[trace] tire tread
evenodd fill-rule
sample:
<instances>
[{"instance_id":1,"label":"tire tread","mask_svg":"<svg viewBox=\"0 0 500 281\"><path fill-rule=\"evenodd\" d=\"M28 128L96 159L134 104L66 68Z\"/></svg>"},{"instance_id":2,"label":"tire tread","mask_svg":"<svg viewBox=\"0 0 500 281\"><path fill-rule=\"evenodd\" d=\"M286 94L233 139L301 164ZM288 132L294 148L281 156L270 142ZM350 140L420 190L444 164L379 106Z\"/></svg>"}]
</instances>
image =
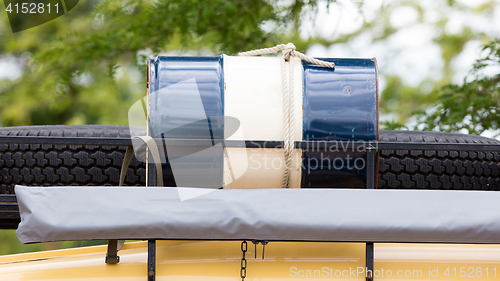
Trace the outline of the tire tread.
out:
<instances>
[{"instance_id":1,"label":"tire tread","mask_svg":"<svg viewBox=\"0 0 500 281\"><path fill-rule=\"evenodd\" d=\"M413 150L408 153L402 153L398 150L382 150L379 155L378 189L434 189L457 190L500 190L500 167L499 163L500 153L496 152L454 151L431 151ZM402 131L380 131L380 141L408 142L444 143L500 144L500 141L480 136L438 132Z\"/></svg>"},{"instance_id":2,"label":"tire tread","mask_svg":"<svg viewBox=\"0 0 500 281\"><path fill-rule=\"evenodd\" d=\"M120 172L126 147L122 146L101 146L79 145L0 144L0 194L13 194L15 184L46 186L61 185L118 185ZM396 150L381 150L379 154L378 179L378 189L437 189L476 190L500 190L500 152L450 151ZM129 126L93 125L79 125L73 126L59 125L57 126L36 126L0 128L0 136L15 137L20 136L130 138ZM380 131L380 141L430 143L455 143L500 144L500 141L480 136L437 132L401 131ZM144 186L146 178L145 165L134 157L128 170L125 185L134 186Z\"/></svg>"}]
</instances>

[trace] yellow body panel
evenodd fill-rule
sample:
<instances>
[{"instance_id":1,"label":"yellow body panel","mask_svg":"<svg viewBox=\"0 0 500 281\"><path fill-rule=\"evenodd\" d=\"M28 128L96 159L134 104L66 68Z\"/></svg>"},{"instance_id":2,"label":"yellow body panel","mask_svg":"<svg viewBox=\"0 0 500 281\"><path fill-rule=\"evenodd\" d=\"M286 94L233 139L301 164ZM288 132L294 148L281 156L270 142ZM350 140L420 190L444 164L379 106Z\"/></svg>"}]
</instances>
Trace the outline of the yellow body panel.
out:
<instances>
[{"instance_id":1,"label":"yellow body panel","mask_svg":"<svg viewBox=\"0 0 500 281\"><path fill-rule=\"evenodd\" d=\"M500 245L385 244L375 244L375 280L471 280L500 280ZM120 264L110 265L103 263L107 246L99 246L5 256L0 257L0 281L26 280L147 280L147 242L131 242L124 245L123 249L119 252ZM292 242L270 242L265 248L265 260L261 259L263 245L257 245L257 259L255 259L254 245L249 241L246 255L248 263L246 281L264 280L319 279L353 280L364 281L365 245L360 243ZM157 241L157 280L183 281L192 280L208 281L215 280L240 280L241 242L234 241Z\"/></svg>"}]
</instances>

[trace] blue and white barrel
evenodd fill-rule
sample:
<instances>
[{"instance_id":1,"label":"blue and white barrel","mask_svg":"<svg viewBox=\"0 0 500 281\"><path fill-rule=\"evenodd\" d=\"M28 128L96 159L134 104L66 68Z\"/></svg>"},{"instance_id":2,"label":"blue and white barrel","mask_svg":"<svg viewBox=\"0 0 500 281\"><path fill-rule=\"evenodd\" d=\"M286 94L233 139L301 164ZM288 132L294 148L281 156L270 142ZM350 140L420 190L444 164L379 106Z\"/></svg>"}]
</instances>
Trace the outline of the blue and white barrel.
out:
<instances>
[{"instance_id":1,"label":"blue and white barrel","mask_svg":"<svg viewBox=\"0 0 500 281\"><path fill-rule=\"evenodd\" d=\"M258 147L264 142L284 141L284 129L281 57L239 57L222 55L217 57L175 57L159 56L148 62L148 134L154 138L175 139L212 140L213 147L206 149L199 149L188 156L181 154L182 148L169 147L165 151L167 158L162 167L165 186L184 186L218 188L281 188L285 171L283 148ZM346 141L354 144L374 142L378 139L378 89L377 66L375 59L347 59L327 58L323 60L335 63L335 70L308 63L292 56L290 63L294 70L293 89L294 116L293 135L295 141L306 141L310 144L325 142ZM364 188L366 180L366 150L346 148L339 144L337 149L319 149L313 146L295 149L292 158L291 181L290 188ZM244 143L238 146L224 145L219 139ZM245 143L256 143L251 147L244 147Z\"/></svg>"}]
</instances>

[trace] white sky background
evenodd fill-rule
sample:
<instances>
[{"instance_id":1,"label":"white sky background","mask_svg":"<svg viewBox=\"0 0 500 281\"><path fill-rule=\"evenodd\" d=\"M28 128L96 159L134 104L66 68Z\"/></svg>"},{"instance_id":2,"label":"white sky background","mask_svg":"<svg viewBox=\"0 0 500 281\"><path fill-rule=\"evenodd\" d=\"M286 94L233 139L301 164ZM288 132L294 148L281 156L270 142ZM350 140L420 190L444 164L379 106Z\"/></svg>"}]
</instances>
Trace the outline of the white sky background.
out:
<instances>
[{"instance_id":1,"label":"white sky background","mask_svg":"<svg viewBox=\"0 0 500 281\"><path fill-rule=\"evenodd\" d=\"M450 33L461 33L464 27L469 27L474 31L484 33L492 38L500 37L500 0L489 17L457 11L447 8L444 0L419 0L420 4L426 9L424 24L415 24L418 14L416 10L409 6L404 6L397 9L390 15L390 22L393 27L401 29L385 42L372 43L373 34L367 32L363 33L350 42L342 44L336 44L327 48L319 45L311 47L306 53L311 56L318 57L376 57L379 65L379 71L389 75L394 74L400 75L409 86L416 86L427 77L435 77L441 75L443 66L440 47L431 40L439 36L434 27L435 23L443 16L447 16L449 20L445 30ZM316 35L329 39L354 32L360 29L363 23L363 17L368 21L378 16L382 5L387 5L399 0L372 0L364 1L361 13L352 0L339 0L337 4L331 4L328 10L325 3L320 2L318 12L313 20L305 20L301 28L301 36L305 38ZM467 44L463 52L452 62L455 72L452 82L460 84L472 65L479 56L482 42L474 40ZM22 74L22 68L14 58L10 57L0 56L0 78L15 79ZM459 0L459 2L468 6L476 7L488 1L486 0ZM381 80L381 89L384 86Z\"/></svg>"},{"instance_id":2,"label":"white sky background","mask_svg":"<svg viewBox=\"0 0 500 281\"><path fill-rule=\"evenodd\" d=\"M342 44L336 44L327 48L320 45L312 46L306 54L317 57L376 57L379 64L379 71L390 75L395 74L400 75L409 86L418 86L426 77L436 77L442 74L443 63L441 57L441 50L438 44L432 41L440 35L434 25L445 16L449 19L446 29L447 33L454 34L461 33L464 27L470 27L474 32L483 33L492 38L500 37L500 0L489 16L477 15L447 8L445 1L421 0L418 2L423 6L425 11L423 23L417 23L418 13L413 7L403 6L394 10L389 19L392 26L400 30L392 35L384 42L372 43L373 34L365 32L358 36L353 41ZM326 5L322 2L314 21L305 21L301 31L301 36L305 38L316 35L329 39L352 33L360 29L363 23L363 15L368 22L379 15L382 4L387 5L399 1L395 0L374 0L364 1L361 13L352 1L346 0L339 0L339 5L333 4L327 10ZM466 45L463 51L452 63L455 73L452 82L460 84L480 54L483 43L477 40L473 40ZM482 0L462 0L458 2L474 8L488 1Z\"/></svg>"},{"instance_id":3,"label":"white sky background","mask_svg":"<svg viewBox=\"0 0 500 281\"><path fill-rule=\"evenodd\" d=\"M475 33L482 33L491 38L500 38L500 0L495 1L496 5L490 13L475 14L450 8L446 5L446 1L438 0L418 0L425 12L422 21L418 22L419 12L411 6L402 6L397 8L390 14L389 21L392 27L399 30L384 41L372 42L374 30L363 32L348 42L325 47L318 44L308 49L307 54L314 57L377 57L379 73L387 75L396 75L401 77L404 83L410 86L417 86L428 77L439 81L442 77L444 63L441 57L441 49L439 45L432 41L440 36L439 31L435 26L437 22L445 18L448 22L445 27L445 32L449 34L460 34L467 26ZM331 40L357 31L363 26L363 17L369 22L379 16L382 7L395 3L402 2L397 0L374 0L364 1L360 11L355 2L348 0L338 0L338 4L331 4L328 9L325 3L321 3L317 15L311 20L306 16L301 31L301 36L305 38L316 36ZM457 84L461 84L475 62L481 55L481 49L484 42L477 40L471 40L465 45L464 49L451 63L454 72L452 82ZM484 0L459 0L456 2L472 8L476 8L490 1ZM490 75L500 72L499 69L491 68L483 74ZM395 116L388 114L383 114L380 120L393 120ZM381 92L385 87L384 77L380 74L379 79ZM499 132L486 132L482 134L491 137ZM416 123L410 119L410 126Z\"/></svg>"},{"instance_id":4,"label":"white sky background","mask_svg":"<svg viewBox=\"0 0 500 281\"><path fill-rule=\"evenodd\" d=\"M8 56L0 56L0 79L15 79L21 76L23 70L20 64L15 58Z\"/></svg>"}]
</instances>

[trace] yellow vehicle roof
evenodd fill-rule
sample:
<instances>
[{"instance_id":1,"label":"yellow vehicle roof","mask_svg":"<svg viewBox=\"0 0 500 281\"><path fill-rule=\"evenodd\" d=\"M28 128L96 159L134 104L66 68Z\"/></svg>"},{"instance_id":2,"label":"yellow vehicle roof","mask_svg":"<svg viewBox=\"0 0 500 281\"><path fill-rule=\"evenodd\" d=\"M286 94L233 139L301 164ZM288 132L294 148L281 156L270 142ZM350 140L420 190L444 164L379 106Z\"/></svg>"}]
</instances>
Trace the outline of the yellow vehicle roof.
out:
<instances>
[{"instance_id":1,"label":"yellow vehicle roof","mask_svg":"<svg viewBox=\"0 0 500 281\"><path fill-rule=\"evenodd\" d=\"M473 276L475 280L497 280L500 274L500 245L392 244L375 244L375 280L409 279L420 280L445 280L460 279L460 275ZM4 256L0 257L0 275L2 281L23 280L146 280L147 272L147 241L126 243L118 253L120 257L120 264L104 264L106 246L98 246ZM253 244L249 242L247 256L247 281L260 279L277 280L306 277L364 280L365 248L364 243L294 242L271 242L266 246L264 259L262 259L262 245L257 246L257 256ZM242 254L239 241L157 241L157 280L240 280L240 265Z\"/></svg>"}]
</instances>

